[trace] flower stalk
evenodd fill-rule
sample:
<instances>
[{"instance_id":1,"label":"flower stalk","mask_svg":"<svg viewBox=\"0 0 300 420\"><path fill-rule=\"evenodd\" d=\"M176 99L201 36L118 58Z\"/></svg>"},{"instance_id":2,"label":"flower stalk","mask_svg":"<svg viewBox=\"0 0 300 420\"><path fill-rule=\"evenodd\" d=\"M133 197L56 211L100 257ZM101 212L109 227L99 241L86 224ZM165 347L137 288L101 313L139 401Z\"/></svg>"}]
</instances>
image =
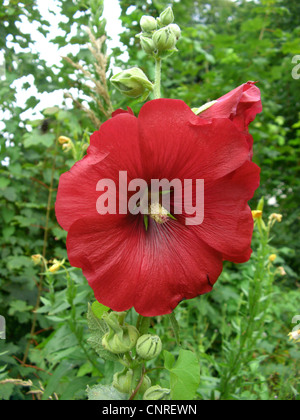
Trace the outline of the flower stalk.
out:
<instances>
[{"instance_id":1,"label":"flower stalk","mask_svg":"<svg viewBox=\"0 0 300 420\"><path fill-rule=\"evenodd\" d=\"M162 62L161 58L157 58L155 62L155 81L153 93L154 95L154 99L158 99L161 98L161 67L162 69L161 62Z\"/></svg>"}]
</instances>

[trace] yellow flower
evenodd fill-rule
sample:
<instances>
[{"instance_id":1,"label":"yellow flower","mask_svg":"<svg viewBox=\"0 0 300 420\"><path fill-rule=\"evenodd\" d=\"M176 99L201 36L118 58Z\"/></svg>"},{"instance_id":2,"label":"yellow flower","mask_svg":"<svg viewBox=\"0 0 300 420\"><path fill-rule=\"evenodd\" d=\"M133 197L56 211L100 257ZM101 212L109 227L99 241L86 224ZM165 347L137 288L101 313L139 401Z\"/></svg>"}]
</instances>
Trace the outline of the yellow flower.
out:
<instances>
[{"instance_id":1,"label":"yellow flower","mask_svg":"<svg viewBox=\"0 0 300 420\"><path fill-rule=\"evenodd\" d=\"M60 269L63 265L65 261L65 260L60 261L56 259L54 259L53 258L52 265L49 269L48 271L52 273L54 273Z\"/></svg>"},{"instance_id":2,"label":"yellow flower","mask_svg":"<svg viewBox=\"0 0 300 420\"><path fill-rule=\"evenodd\" d=\"M296 330L288 334L288 335L290 338L290 340L294 340L296 342L300 342L300 329L298 330Z\"/></svg>"},{"instance_id":3,"label":"yellow flower","mask_svg":"<svg viewBox=\"0 0 300 420\"><path fill-rule=\"evenodd\" d=\"M32 255L31 258L35 265L36 265L40 264L43 258L42 255L38 254L34 254L36 255Z\"/></svg>"},{"instance_id":4,"label":"yellow flower","mask_svg":"<svg viewBox=\"0 0 300 420\"><path fill-rule=\"evenodd\" d=\"M269 218L271 222L273 220L279 222L283 221L282 220L282 216L283 218L282 214L280 214L272 213Z\"/></svg>"},{"instance_id":5,"label":"yellow flower","mask_svg":"<svg viewBox=\"0 0 300 420\"><path fill-rule=\"evenodd\" d=\"M276 254L272 254L269 256L269 260L270 262L274 262L277 257L277 255Z\"/></svg>"},{"instance_id":6,"label":"yellow flower","mask_svg":"<svg viewBox=\"0 0 300 420\"><path fill-rule=\"evenodd\" d=\"M58 142L61 144L64 144L72 142L73 141L69 138L65 136L61 136L58 138Z\"/></svg>"},{"instance_id":7,"label":"yellow flower","mask_svg":"<svg viewBox=\"0 0 300 420\"><path fill-rule=\"evenodd\" d=\"M257 219L261 219L262 217L262 211L260 210L254 210L253 212L252 210L252 215L254 220Z\"/></svg>"}]
</instances>

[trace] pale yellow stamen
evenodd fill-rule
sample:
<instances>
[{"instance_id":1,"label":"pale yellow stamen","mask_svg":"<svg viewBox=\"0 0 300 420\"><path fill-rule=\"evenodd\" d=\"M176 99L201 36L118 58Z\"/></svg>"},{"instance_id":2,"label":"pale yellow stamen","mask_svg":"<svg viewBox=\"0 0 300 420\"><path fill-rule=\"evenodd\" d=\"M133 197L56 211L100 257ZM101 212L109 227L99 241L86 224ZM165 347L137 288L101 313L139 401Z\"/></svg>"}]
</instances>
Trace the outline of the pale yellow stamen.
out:
<instances>
[{"instance_id":1,"label":"pale yellow stamen","mask_svg":"<svg viewBox=\"0 0 300 420\"><path fill-rule=\"evenodd\" d=\"M163 207L158 203L154 203L156 204L151 204L149 207L149 216L159 224L162 224L168 221L169 219L169 212Z\"/></svg>"}]
</instances>

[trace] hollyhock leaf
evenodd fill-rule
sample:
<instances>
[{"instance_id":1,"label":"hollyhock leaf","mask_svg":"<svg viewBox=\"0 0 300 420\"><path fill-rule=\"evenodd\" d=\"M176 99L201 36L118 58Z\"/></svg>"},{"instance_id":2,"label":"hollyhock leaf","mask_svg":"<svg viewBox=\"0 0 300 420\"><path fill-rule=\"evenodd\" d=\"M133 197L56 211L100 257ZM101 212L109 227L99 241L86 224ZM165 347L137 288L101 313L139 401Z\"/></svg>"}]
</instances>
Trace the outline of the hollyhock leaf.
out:
<instances>
[{"instance_id":1,"label":"hollyhock leaf","mask_svg":"<svg viewBox=\"0 0 300 420\"><path fill-rule=\"evenodd\" d=\"M92 309L90 305L88 305L88 311L87 315L88 327L90 332L90 336L87 341L100 357L106 360L115 361L119 360L118 356L107 351L106 351L102 345L102 339L105 334L109 331L108 327L104 321L95 316Z\"/></svg>"},{"instance_id":2,"label":"hollyhock leaf","mask_svg":"<svg viewBox=\"0 0 300 420\"><path fill-rule=\"evenodd\" d=\"M169 352L164 352L165 360L165 367L170 373L170 383L172 399L175 400L192 400L195 395L197 390L200 383L200 368L198 360L196 354L191 351L181 349L178 358L175 363L171 368L170 361L167 354Z\"/></svg>"},{"instance_id":3,"label":"hollyhock leaf","mask_svg":"<svg viewBox=\"0 0 300 420\"><path fill-rule=\"evenodd\" d=\"M96 301L94 301L91 307L94 315L99 319L101 319L103 314L111 309L107 307Z\"/></svg>"},{"instance_id":4,"label":"hollyhock leaf","mask_svg":"<svg viewBox=\"0 0 300 420\"><path fill-rule=\"evenodd\" d=\"M96 401L103 400L127 400L128 398L128 394L121 393L115 388L111 385L96 385L91 388L87 387L88 400L92 400Z\"/></svg>"}]
</instances>

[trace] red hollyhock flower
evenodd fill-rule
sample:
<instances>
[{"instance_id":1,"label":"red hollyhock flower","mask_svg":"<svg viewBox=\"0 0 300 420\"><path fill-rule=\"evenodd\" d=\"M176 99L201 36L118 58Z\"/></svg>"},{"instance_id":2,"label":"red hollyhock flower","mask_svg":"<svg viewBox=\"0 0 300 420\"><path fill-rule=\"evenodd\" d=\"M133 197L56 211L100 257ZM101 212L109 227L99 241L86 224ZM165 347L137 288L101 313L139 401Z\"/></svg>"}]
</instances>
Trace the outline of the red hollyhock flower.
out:
<instances>
[{"instance_id":1,"label":"red hollyhock flower","mask_svg":"<svg viewBox=\"0 0 300 420\"><path fill-rule=\"evenodd\" d=\"M250 150L250 158L252 158L253 152L253 137L249 134L248 129L249 124L254 120L256 115L262 111L260 90L256 87L254 82L247 82L217 100L215 104L200 114L199 117L204 119L217 118L229 118L235 124L237 128L245 134Z\"/></svg>"},{"instance_id":2,"label":"red hollyhock flower","mask_svg":"<svg viewBox=\"0 0 300 420\"><path fill-rule=\"evenodd\" d=\"M103 124L100 129L92 135L87 155L60 178L56 207L57 219L61 226L68 231L67 248L71 265L82 268L83 272L94 292L97 300L116 311L123 311L133 307L143 316L154 316L170 313L182 299L190 299L210 291L221 273L223 260L245 262L250 258L253 221L248 202L259 185L259 168L249 160L249 150L247 126L259 108L246 100L244 88L238 88L240 95L233 93L224 100L224 108L210 109L206 118L196 116L186 104L180 100L164 99L153 100L143 106L137 119L131 112L117 112L114 117ZM176 221L170 218L161 225L150 217L148 229L145 228L143 215L97 214L96 203L100 193L95 190L98 180L109 178L119 184L119 171L127 171L129 181L140 177L148 182L152 179L205 179L205 200L204 222L198 226L185 226L185 215L176 215ZM244 127L239 126L243 119Z\"/></svg>"}]
</instances>

